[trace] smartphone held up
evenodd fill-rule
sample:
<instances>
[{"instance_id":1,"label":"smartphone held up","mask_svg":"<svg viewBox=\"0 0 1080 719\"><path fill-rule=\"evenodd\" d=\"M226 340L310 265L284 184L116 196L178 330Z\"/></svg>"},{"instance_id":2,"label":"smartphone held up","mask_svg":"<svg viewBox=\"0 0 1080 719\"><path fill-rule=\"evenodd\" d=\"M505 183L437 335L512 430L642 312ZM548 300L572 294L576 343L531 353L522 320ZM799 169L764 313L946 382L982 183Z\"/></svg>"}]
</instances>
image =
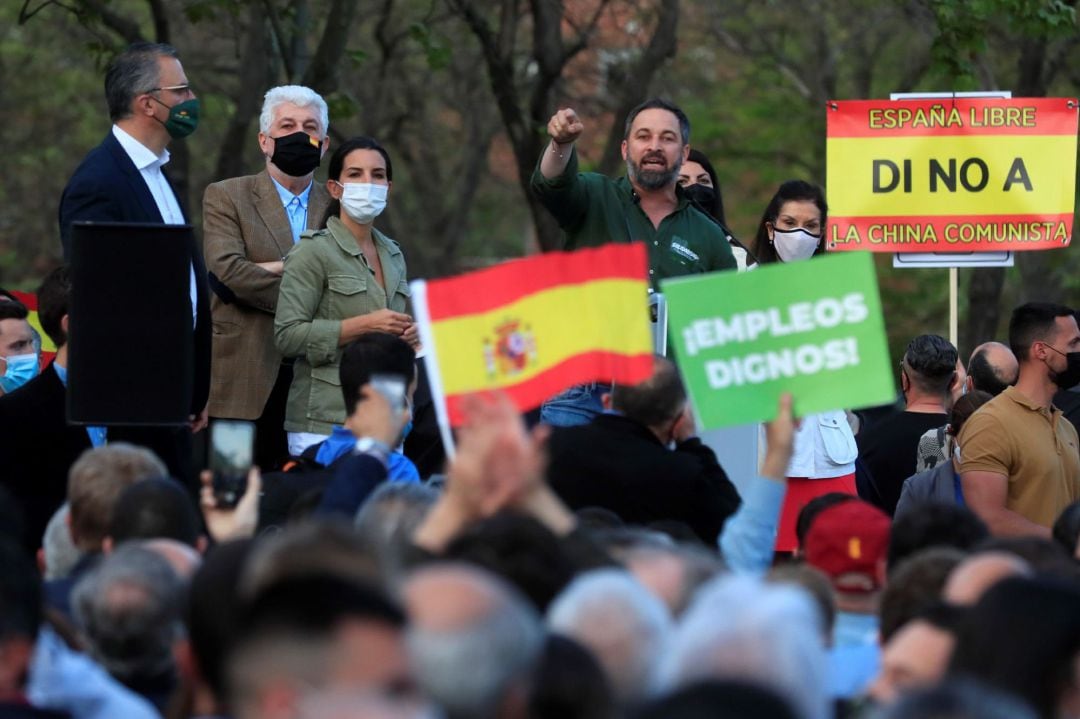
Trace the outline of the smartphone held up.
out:
<instances>
[{"instance_id":1,"label":"smartphone held up","mask_svg":"<svg viewBox=\"0 0 1080 719\"><path fill-rule=\"evenodd\" d=\"M246 491L248 474L252 466L255 430L254 424L248 421L216 420L211 424L210 441L210 469L212 473L212 485L215 498L219 506L234 507Z\"/></svg>"}]
</instances>

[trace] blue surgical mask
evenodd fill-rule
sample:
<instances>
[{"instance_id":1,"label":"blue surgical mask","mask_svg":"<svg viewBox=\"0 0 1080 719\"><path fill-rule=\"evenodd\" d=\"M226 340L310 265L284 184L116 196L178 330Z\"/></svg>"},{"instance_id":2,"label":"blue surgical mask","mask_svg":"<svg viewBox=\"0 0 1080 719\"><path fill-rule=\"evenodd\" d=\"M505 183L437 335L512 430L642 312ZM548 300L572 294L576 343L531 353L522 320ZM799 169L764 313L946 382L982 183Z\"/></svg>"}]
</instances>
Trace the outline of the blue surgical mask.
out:
<instances>
[{"instance_id":1,"label":"blue surgical mask","mask_svg":"<svg viewBox=\"0 0 1080 719\"><path fill-rule=\"evenodd\" d=\"M413 428L413 422L411 418L410 418L405 425L403 429L400 442L404 442Z\"/></svg>"},{"instance_id":2,"label":"blue surgical mask","mask_svg":"<svg viewBox=\"0 0 1080 719\"><path fill-rule=\"evenodd\" d=\"M6 370L3 376L0 376L0 388L6 394L11 392L27 383L38 374L38 358L36 354L30 353L29 354L15 355L4 358L6 365Z\"/></svg>"}]
</instances>

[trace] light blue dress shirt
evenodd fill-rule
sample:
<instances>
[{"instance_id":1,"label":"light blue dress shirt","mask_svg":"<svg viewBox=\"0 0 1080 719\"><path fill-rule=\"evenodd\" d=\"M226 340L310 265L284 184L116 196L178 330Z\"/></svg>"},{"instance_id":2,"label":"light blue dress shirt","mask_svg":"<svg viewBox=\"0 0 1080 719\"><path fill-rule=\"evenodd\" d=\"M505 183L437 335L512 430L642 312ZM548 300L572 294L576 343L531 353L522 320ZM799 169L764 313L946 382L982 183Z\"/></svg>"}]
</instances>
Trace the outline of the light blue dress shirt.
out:
<instances>
[{"instance_id":1,"label":"light blue dress shirt","mask_svg":"<svg viewBox=\"0 0 1080 719\"><path fill-rule=\"evenodd\" d=\"M87 426L86 430L93 448L101 447L107 443L107 428L102 426ZM54 361L53 366L61 382L66 389L67 386L67 369Z\"/></svg>"},{"instance_id":2,"label":"light blue dress shirt","mask_svg":"<svg viewBox=\"0 0 1080 719\"><path fill-rule=\"evenodd\" d=\"M277 190L289 220L294 244L299 241L300 235L307 227L308 203L313 182L309 184L301 194L295 195L271 177L272 182Z\"/></svg>"}]
</instances>

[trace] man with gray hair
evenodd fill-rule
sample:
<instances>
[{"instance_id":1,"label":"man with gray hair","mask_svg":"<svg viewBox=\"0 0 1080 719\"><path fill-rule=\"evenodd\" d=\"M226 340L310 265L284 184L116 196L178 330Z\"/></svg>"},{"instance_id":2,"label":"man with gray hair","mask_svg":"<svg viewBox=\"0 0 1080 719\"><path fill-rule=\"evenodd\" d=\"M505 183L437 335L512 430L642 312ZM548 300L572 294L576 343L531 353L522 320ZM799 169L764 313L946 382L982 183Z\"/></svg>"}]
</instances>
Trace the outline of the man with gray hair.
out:
<instances>
[{"instance_id":1,"label":"man with gray hair","mask_svg":"<svg viewBox=\"0 0 1080 719\"><path fill-rule=\"evenodd\" d=\"M167 148L171 141L189 136L197 127L201 107L184 71L175 48L167 44L139 42L129 46L112 60L106 73L104 87L112 128L103 141L78 165L62 194L59 211L60 234L65 255L70 259L72 224L84 221L188 225L181 199L163 170L171 158ZM192 480L192 433L205 428L210 369L211 328L205 266L196 242L190 242L189 290L176 302L189 302L193 328L193 365L190 377L162 376L161 383L181 382L192 387L188 427L117 426L109 431L108 440L120 439L151 448L169 466L172 476L184 482Z\"/></svg>"},{"instance_id":2,"label":"man with gray hair","mask_svg":"<svg viewBox=\"0 0 1080 719\"><path fill-rule=\"evenodd\" d=\"M523 716L528 696L528 681L543 648L544 632L539 617L530 605L509 586L483 570L459 564L443 563L416 570L404 583L403 596L410 624L406 640L408 654L421 689L446 712L448 719L498 719Z\"/></svg>"},{"instance_id":3,"label":"man with gray hair","mask_svg":"<svg viewBox=\"0 0 1080 719\"><path fill-rule=\"evenodd\" d=\"M821 615L805 590L793 586L771 585L743 574L717 578L702 588L676 630L662 673L668 690L672 690L709 679L729 679L749 681L773 690L789 702L801 719L823 719L831 715L827 686L827 656L821 637Z\"/></svg>"},{"instance_id":4,"label":"man with gray hair","mask_svg":"<svg viewBox=\"0 0 1080 719\"><path fill-rule=\"evenodd\" d=\"M551 630L575 640L591 651L602 667L621 706L628 709L649 698L658 688L659 670L673 627L672 619L664 604L624 570L604 569L584 574L570 584L548 609L548 625Z\"/></svg>"},{"instance_id":5,"label":"man with gray hair","mask_svg":"<svg viewBox=\"0 0 1080 719\"><path fill-rule=\"evenodd\" d=\"M374 546L380 557L383 569L392 575L401 568L412 545L412 536L438 500L439 494L435 489L423 484L408 482L385 482L376 488L358 511L354 521L357 532Z\"/></svg>"},{"instance_id":6,"label":"man with gray hair","mask_svg":"<svg viewBox=\"0 0 1080 719\"><path fill-rule=\"evenodd\" d=\"M182 632L181 607L182 583L166 559L152 549L131 543L118 548L80 581L74 590L72 601L76 619L87 640L89 652L114 678L152 703L163 713L176 685L177 677L173 649Z\"/></svg>"},{"instance_id":7,"label":"man with gray hair","mask_svg":"<svg viewBox=\"0 0 1080 719\"><path fill-rule=\"evenodd\" d=\"M325 188L312 179L328 144L328 106L321 96L307 87L291 85L272 88L266 93L260 117L259 146L265 160L265 169L258 174L227 179L207 186L204 197L204 251L213 294L211 301L214 328L209 416L257 421L255 463L267 470L287 455L284 421L285 404L292 377L291 365L285 363L273 340L273 321L285 255L305 230L321 227L330 198Z\"/></svg>"}]
</instances>

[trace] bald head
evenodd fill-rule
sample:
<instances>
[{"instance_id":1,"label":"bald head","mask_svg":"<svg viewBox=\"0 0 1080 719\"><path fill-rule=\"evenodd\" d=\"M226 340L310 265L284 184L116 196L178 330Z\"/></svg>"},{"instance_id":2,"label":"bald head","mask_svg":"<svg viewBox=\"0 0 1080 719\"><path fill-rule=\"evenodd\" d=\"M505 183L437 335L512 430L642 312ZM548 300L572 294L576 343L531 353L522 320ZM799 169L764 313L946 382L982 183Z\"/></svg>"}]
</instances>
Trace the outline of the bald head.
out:
<instances>
[{"instance_id":1,"label":"bald head","mask_svg":"<svg viewBox=\"0 0 1080 719\"><path fill-rule=\"evenodd\" d=\"M419 683L427 695L444 708L449 719L494 715L499 707L521 700L526 684L525 680L540 655L544 639L541 623L534 609L510 587L494 576L470 566L446 563L421 569L406 578L403 588L403 596L410 623L407 639L408 652Z\"/></svg>"},{"instance_id":2,"label":"bald head","mask_svg":"<svg viewBox=\"0 0 1080 719\"><path fill-rule=\"evenodd\" d=\"M192 547L176 540L167 538L156 538L142 541L140 545L164 558L183 581L188 582L201 565L202 558L198 551Z\"/></svg>"},{"instance_id":3,"label":"bald head","mask_svg":"<svg viewBox=\"0 0 1080 719\"><path fill-rule=\"evenodd\" d=\"M999 394L1018 380L1019 366L1016 356L1009 347L999 342L986 342L976 347L970 357L967 369L969 384L969 390L974 389L985 391L995 396Z\"/></svg>"},{"instance_id":4,"label":"bald head","mask_svg":"<svg viewBox=\"0 0 1080 719\"><path fill-rule=\"evenodd\" d=\"M1017 576L1028 577L1034 574L1029 564L1015 555L995 551L976 554L960 563L949 576L943 592L943 599L948 603L960 606L973 606L989 588L1006 578Z\"/></svg>"},{"instance_id":5,"label":"bald head","mask_svg":"<svg viewBox=\"0 0 1080 719\"><path fill-rule=\"evenodd\" d=\"M493 576L481 570L465 565L441 564L416 571L404 584L404 600L411 623L418 628L441 632L462 630L483 619L510 599L507 588Z\"/></svg>"}]
</instances>

